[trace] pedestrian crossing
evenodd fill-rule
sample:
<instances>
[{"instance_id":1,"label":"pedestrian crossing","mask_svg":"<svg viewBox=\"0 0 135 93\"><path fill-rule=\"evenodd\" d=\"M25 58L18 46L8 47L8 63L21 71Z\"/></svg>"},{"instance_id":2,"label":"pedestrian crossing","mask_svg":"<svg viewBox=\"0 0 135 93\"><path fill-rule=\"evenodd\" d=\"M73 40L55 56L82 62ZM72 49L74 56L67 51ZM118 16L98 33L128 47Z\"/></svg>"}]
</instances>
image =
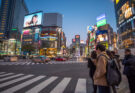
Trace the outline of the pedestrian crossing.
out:
<instances>
[{"instance_id":1,"label":"pedestrian crossing","mask_svg":"<svg viewBox=\"0 0 135 93\"><path fill-rule=\"evenodd\" d=\"M91 93L86 89L89 88L90 88L90 86L93 86L89 84L89 86L87 83L87 79L79 78L75 78L77 79L76 82L73 82L73 78L67 77L62 77L62 78L57 76L53 76L39 75L35 76L37 75L26 74L28 75L21 73L17 74L13 73L0 72L0 75L3 75L3 77L0 77L0 93L69 93L67 89L69 89L66 87L70 86L72 86L70 87L74 89L71 89L70 93ZM48 92L47 92L43 90L48 90ZM49 90L47 89L50 88ZM55 83L57 84L54 84ZM76 84L73 84L74 83Z\"/></svg>"},{"instance_id":2,"label":"pedestrian crossing","mask_svg":"<svg viewBox=\"0 0 135 93\"><path fill-rule=\"evenodd\" d=\"M33 65L46 64L76 64L87 63L85 62L81 62L69 61L61 62L57 61L59 62L55 61L50 61L52 62L41 63L27 62L0 62L0 65L4 65L2 66L7 65L16 65L14 66L21 65L27 65L25 66Z\"/></svg>"}]
</instances>

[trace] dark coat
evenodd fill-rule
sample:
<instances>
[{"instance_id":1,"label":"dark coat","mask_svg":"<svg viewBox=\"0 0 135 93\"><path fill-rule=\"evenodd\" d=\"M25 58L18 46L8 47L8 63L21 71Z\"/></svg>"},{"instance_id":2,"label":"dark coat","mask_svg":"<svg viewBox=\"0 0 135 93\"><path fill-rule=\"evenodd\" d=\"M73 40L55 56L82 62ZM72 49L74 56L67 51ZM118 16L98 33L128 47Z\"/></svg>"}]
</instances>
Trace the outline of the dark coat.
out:
<instances>
[{"instance_id":1,"label":"dark coat","mask_svg":"<svg viewBox=\"0 0 135 93\"><path fill-rule=\"evenodd\" d=\"M96 68L95 63L94 65L94 61L93 63L90 57L88 60L88 68L90 69L89 72L90 77L93 78Z\"/></svg>"},{"instance_id":2,"label":"dark coat","mask_svg":"<svg viewBox=\"0 0 135 93\"><path fill-rule=\"evenodd\" d=\"M132 64L130 64L130 61L132 63L134 61L134 56L133 55L126 55L122 63L124 65L124 72L123 73L128 76L131 76L133 74L131 73L131 66L132 66ZM132 60L133 59L133 60ZM131 61L132 61L132 62Z\"/></svg>"}]
</instances>

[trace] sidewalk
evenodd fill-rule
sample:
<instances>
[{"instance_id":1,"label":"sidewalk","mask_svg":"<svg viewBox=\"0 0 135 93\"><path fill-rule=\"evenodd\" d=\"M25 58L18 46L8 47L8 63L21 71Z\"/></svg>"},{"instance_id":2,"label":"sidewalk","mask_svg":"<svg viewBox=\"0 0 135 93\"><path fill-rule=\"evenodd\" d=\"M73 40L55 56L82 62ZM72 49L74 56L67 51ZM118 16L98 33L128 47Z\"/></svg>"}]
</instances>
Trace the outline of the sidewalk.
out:
<instances>
[{"instance_id":1,"label":"sidewalk","mask_svg":"<svg viewBox=\"0 0 135 93\"><path fill-rule=\"evenodd\" d=\"M123 70L124 68L121 64L121 70L122 76L122 80L119 86L119 89L116 91L119 93L130 93L129 89L128 85L129 87L128 82L128 81L125 75L123 75Z\"/></svg>"}]
</instances>

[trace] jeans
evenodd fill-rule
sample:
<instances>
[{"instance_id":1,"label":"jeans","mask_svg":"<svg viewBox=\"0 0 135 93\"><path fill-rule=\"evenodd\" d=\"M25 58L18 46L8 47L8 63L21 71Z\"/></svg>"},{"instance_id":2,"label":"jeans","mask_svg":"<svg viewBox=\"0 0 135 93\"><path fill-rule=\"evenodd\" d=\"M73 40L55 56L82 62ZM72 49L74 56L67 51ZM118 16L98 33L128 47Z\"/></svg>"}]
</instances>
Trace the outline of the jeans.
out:
<instances>
[{"instance_id":1,"label":"jeans","mask_svg":"<svg viewBox=\"0 0 135 93\"><path fill-rule=\"evenodd\" d=\"M99 89L98 93L111 93L110 88L111 87L105 86L98 86L98 91Z\"/></svg>"}]
</instances>

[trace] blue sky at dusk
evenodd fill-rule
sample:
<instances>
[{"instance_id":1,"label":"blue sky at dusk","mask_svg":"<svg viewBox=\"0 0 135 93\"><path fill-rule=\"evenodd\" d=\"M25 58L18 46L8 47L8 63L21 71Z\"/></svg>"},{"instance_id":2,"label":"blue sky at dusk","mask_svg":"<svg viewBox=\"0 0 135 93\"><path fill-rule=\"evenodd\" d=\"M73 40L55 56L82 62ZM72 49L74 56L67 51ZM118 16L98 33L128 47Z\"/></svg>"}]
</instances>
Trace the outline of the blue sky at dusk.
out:
<instances>
[{"instance_id":1,"label":"blue sky at dusk","mask_svg":"<svg viewBox=\"0 0 135 93\"><path fill-rule=\"evenodd\" d=\"M77 33L78 34L81 35L81 40L86 40L87 36L87 27L88 25L92 25L96 24L96 17L101 15L101 14L105 13L107 17L107 23L109 23L113 28L115 32L116 30L116 22L115 18L114 5L112 1L113 0L25 0L28 8L30 12L30 13L35 12L40 10L44 12L45 13L51 13L55 12L60 13L63 15L63 28L67 38L67 45L71 44L72 37L73 39Z\"/></svg>"}]
</instances>

